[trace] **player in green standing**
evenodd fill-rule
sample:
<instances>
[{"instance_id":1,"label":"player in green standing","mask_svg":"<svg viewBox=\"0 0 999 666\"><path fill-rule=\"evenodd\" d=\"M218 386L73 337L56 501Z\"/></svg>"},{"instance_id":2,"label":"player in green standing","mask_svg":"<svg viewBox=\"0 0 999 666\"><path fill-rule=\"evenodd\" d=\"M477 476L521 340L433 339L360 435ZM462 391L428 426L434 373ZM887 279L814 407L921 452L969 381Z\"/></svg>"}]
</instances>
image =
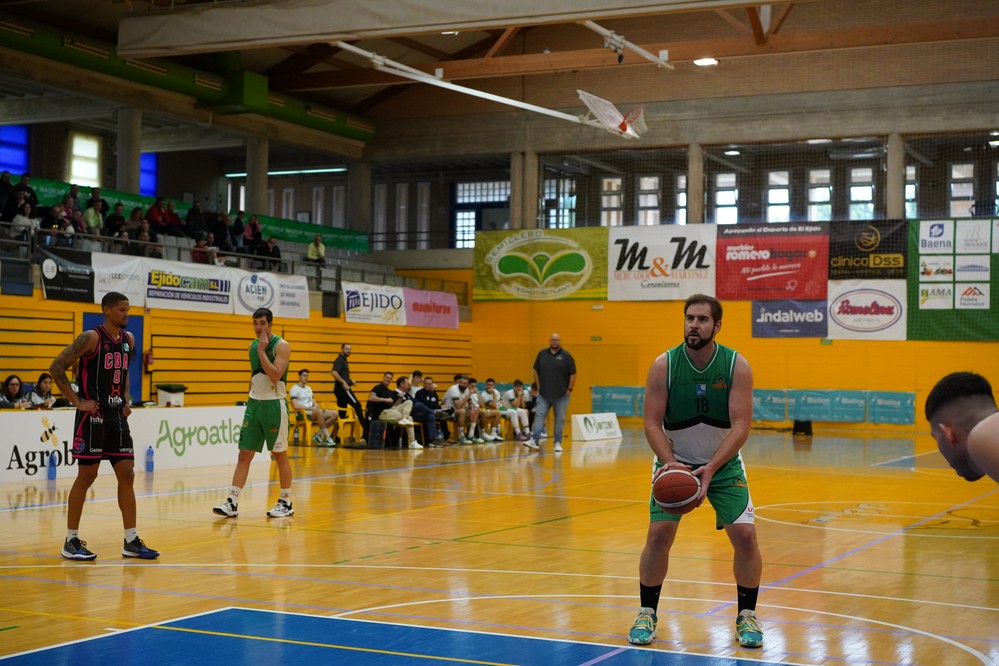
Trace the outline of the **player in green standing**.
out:
<instances>
[{"instance_id":1,"label":"player in green standing","mask_svg":"<svg viewBox=\"0 0 999 666\"><path fill-rule=\"evenodd\" d=\"M248 400L240 432L238 457L229 496L223 503L213 508L214 513L227 517L237 517L239 497L247 479L250 465L256 453L261 452L265 444L277 464L280 484L280 496L273 508L266 513L271 517L287 517L294 513L291 497L292 474L287 452L289 424L286 395L287 370L290 362L290 344L285 340L271 333L273 313L266 308L260 308L251 315L256 338L249 346L249 359L252 373Z\"/></svg>"},{"instance_id":2,"label":"player in green standing","mask_svg":"<svg viewBox=\"0 0 999 666\"><path fill-rule=\"evenodd\" d=\"M743 647L762 647L763 633L754 613L762 574L762 560L754 523L754 512L740 450L748 438L752 415L752 374L748 362L735 351L714 342L722 322L722 307L717 299L697 293L685 301L685 342L658 356L648 372L644 408L644 427L647 440L655 455L653 479L667 469L687 469L701 479L698 506L708 497L716 514L716 528L725 530L734 549L734 569L737 591L736 638ZM639 566L641 608L629 633L629 643L647 645L656 637L658 600L668 571L670 549L675 539L681 517L664 512L650 498L650 522Z\"/></svg>"}]
</instances>

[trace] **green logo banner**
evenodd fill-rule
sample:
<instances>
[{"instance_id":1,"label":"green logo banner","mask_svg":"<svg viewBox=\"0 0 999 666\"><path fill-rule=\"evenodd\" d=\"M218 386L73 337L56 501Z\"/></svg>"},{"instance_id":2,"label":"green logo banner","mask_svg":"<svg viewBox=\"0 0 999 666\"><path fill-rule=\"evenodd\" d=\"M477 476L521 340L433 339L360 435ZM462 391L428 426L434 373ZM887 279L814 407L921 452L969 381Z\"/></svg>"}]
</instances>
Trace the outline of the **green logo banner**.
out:
<instances>
[{"instance_id":1,"label":"green logo banner","mask_svg":"<svg viewBox=\"0 0 999 666\"><path fill-rule=\"evenodd\" d=\"M474 253L474 280L473 299L479 301L542 300L607 300L607 260L608 228L594 227L566 230L546 229L486 232L477 232Z\"/></svg>"}]
</instances>

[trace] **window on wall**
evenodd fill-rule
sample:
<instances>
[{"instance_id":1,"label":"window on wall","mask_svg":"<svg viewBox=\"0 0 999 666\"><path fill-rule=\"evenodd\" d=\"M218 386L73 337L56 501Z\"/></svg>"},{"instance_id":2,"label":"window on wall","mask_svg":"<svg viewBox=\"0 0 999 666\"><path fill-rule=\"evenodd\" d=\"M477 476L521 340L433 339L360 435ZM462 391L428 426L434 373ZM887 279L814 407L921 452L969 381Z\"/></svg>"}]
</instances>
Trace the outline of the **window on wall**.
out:
<instances>
[{"instance_id":1,"label":"window on wall","mask_svg":"<svg viewBox=\"0 0 999 666\"><path fill-rule=\"evenodd\" d=\"M373 188L372 225L372 232L370 242L372 249L377 250L382 250L386 249L386 242L388 211L388 185L384 183L376 183Z\"/></svg>"},{"instance_id":2,"label":"window on wall","mask_svg":"<svg viewBox=\"0 0 999 666\"><path fill-rule=\"evenodd\" d=\"M465 248L474 248L476 225L476 211L472 210L461 210L456 212L455 227L455 247L460 249Z\"/></svg>"},{"instance_id":3,"label":"window on wall","mask_svg":"<svg viewBox=\"0 0 999 666\"><path fill-rule=\"evenodd\" d=\"M29 171L29 161L28 128L24 126L0 126L0 170L10 171L14 177L11 182L17 182L16 176Z\"/></svg>"},{"instance_id":4,"label":"window on wall","mask_svg":"<svg viewBox=\"0 0 999 666\"><path fill-rule=\"evenodd\" d=\"M484 210L489 209L493 211L509 206L511 186L509 181L484 181L474 182L455 183L453 192L454 210L452 243L454 248L474 248L475 232L481 222Z\"/></svg>"},{"instance_id":5,"label":"window on wall","mask_svg":"<svg viewBox=\"0 0 999 666\"><path fill-rule=\"evenodd\" d=\"M908 219L915 219L918 217L916 167L915 165L907 165L905 169L905 217Z\"/></svg>"},{"instance_id":6,"label":"window on wall","mask_svg":"<svg viewBox=\"0 0 999 666\"><path fill-rule=\"evenodd\" d=\"M148 196L155 197L157 194L158 180L158 155L154 153L143 153L140 157L140 171L139 194L143 196Z\"/></svg>"},{"instance_id":7,"label":"window on wall","mask_svg":"<svg viewBox=\"0 0 999 666\"><path fill-rule=\"evenodd\" d=\"M738 220L738 200L737 177L736 173L717 173L715 177L715 224L736 224Z\"/></svg>"},{"instance_id":8,"label":"window on wall","mask_svg":"<svg viewBox=\"0 0 999 666\"><path fill-rule=\"evenodd\" d=\"M332 226L338 228L346 228L346 186L340 185L332 187Z\"/></svg>"},{"instance_id":9,"label":"window on wall","mask_svg":"<svg viewBox=\"0 0 999 666\"><path fill-rule=\"evenodd\" d=\"M771 223L782 223L790 221L790 171L769 171L768 175L767 200L767 221Z\"/></svg>"},{"instance_id":10,"label":"window on wall","mask_svg":"<svg viewBox=\"0 0 999 666\"><path fill-rule=\"evenodd\" d=\"M849 210L849 220L870 220L874 218L874 183L873 168L869 167L850 168L850 178L849 195L850 199Z\"/></svg>"},{"instance_id":11,"label":"window on wall","mask_svg":"<svg viewBox=\"0 0 999 666\"><path fill-rule=\"evenodd\" d=\"M548 179L544 181L544 187L545 225L549 228L570 228L575 227L576 213L576 183L574 179Z\"/></svg>"},{"instance_id":12,"label":"window on wall","mask_svg":"<svg viewBox=\"0 0 999 666\"><path fill-rule=\"evenodd\" d=\"M660 202L660 178L656 176L639 176L638 181L638 209L637 224L649 226L660 224L661 215Z\"/></svg>"},{"instance_id":13,"label":"window on wall","mask_svg":"<svg viewBox=\"0 0 999 666\"><path fill-rule=\"evenodd\" d=\"M676 224L683 225L687 224L687 176L685 175L678 175L676 179Z\"/></svg>"},{"instance_id":14,"label":"window on wall","mask_svg":"<svg viewBox=\"0 0 999 666\"><path fill-rule=\"evenodd\" d=\"M972 163L955 163L950 165L949 199L949 211L951 217L970 217L975 198L975 186L974 179L976 166Z\"/></svg>"},{"instance_id":15,"label":"window on wall","mask_svg":"<svg viewBox=\"0 0 999 666\"><path fill-rule=\"evenodd\" d=\"M409 183L397 183L395 191L395 220L396 242L396 249L406 249L408 241L409 215Z\"/></svg>"},{"instance_id":16,"label":"window on wall","mask_svg":"<svg viewBox=\"0 0 999 666\"><path fill-rule=\"evenodd\" d=\"M430 216L431 182L419 182L417 185L416 219L417 241L416 243L417 249L430 249Z\"/></svg>"},{"instance_id":17,"label":"window on wall","mask_svg":"<svg viewBox=\"0 0 999 666\"><path fill-rule=\"evenodd\" d=\"M100 187L101 157L101 145L99 137L71 132L70 141L69 180L81 186Z\"/></svg>"},{"instance_id":18,"label":"window on wall","mask_svg":"<svg viewBox=\"0 0 999 666\"><path fill-rule=\"evenodd\" d=\"M325 186L313 186L313 193L312 218L312 223L319 225L324 224L325 198Z\"/></svg>"},{"instance_id":19,"label":"window on wall","mask_svg":"<svg viewBox=\"0 0 999 666\"><path fill-rule=\"evenodd\" d=\"M808 220L813 222L820 221L830 221L832 217L832 206L831 202L832 190L830 169L813 169L808 172L809 187L808 192Z\"/></svg>"},{"instance_id":20,"label":"window on wall","mask_svg":"<svg viewBox=\"0 0 999 666\"><path fill-rule=\"evenodd\" d=\"M619 177L607 177L601 179L601 226L621 226L623 223L623 198L622 193L623 179Z\"/></svg>"}]
</instances>

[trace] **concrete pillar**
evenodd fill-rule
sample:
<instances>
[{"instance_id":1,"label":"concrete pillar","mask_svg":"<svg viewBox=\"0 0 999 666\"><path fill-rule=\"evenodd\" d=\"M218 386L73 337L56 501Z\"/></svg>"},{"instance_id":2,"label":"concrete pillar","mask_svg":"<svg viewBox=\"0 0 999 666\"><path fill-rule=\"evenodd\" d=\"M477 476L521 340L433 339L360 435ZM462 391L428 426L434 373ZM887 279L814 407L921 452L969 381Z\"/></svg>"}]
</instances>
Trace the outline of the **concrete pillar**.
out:
<instances>
[{"instance_id":1,"label":"concrete pillar","mask_svg":"<svg viewBox=\"0 0 999 666\"><path fill-rule=\"evenodd\" d=\"M268 210L268 199L267 194L268 184L269 152L269 139L261 137L255 137L246 139L246 167L247 174L245 204L248 214L261 213Z\"/></svg>"},{"instance_id":2,"label":"concrete pillar","mask_svg":"<svg viewBox=\"0 0 999 666\"><path fill-rule=\"evenodd\" d=\"M372 207L373 203L372 170L370 162L359 161L348 164L347 216L346 228L370 233L372 225Z\"/></svg>"},{"instance_id":3,"label":"concrete pillar","mask_svg":"<svg viewBox=\"0 0 999 666\"><path fill-rule=\"evenodd\" d=\"M704 181L704 157L702 145L693 142L688 148L687 200L687 224L699 224L705 221L704 208L705 202Z\"/></svg>"},{"instance_id":4,"label":"concrete pillar","mask_svg":"<svg viewBox=\"0 0 999 666\"><path fill-rule=\"evenodd\" d=\"M533 229L538 228L539 208L539 161L538 154L533 151L524 152L523 176L522 180L523 186L523 199L522 204L523 216L522 221L524 225L520 228Z\"/></svg>"},{"instance_id":5,"label":"concrete pillar","mask_svg":"<svg viewBox=\"0 0 999 666\"><path fill-rule=\"evenodd\" d=\"M886 219L905 219L905 142L899 133L891 133L888 138L887 153L886 196Z\"/></svg>"},{"instance_id":6,"label":"concrete pillar","mask_svg":"<svg viewBox=\"0 0 999 666\"><path fill-rule=\"evenodd\" d=\"M511 193L509 205L510 215L510 229L524 229L524 180L523 176L524 172L524 154L520 152L514 152L510 154L510 171Z\"/></svg>"},{"instance_id":7,"label":"concrete pillar","mask_svg":"<svg viewBox=\"0 0 999 666\"><path fill-rule=\"evenodd\" d=\"M116 175L115 189L123 192L139 194L140 185L141 159L141 133L142 113L139 109L127 108L121 108L117 110Z\"/></svg>"}]
</instances>

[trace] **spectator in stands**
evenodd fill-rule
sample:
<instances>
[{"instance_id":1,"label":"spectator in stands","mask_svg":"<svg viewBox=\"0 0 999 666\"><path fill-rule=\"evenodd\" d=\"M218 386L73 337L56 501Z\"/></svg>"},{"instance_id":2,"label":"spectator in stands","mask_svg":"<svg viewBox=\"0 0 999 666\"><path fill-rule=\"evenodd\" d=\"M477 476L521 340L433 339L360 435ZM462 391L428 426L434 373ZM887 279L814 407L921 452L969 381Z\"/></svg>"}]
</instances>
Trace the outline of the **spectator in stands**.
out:
<instances>
[{"instance_id":1,"label":"spectator in stands","mask_svg":"<svg viewBox=\"0 0 999 666\"><path fill-rule=\"evenodd\" d=\"M9 171L5 170L0 173L0 221L10 221L17 214L16 197L14 186L10 181L11 175Z\"/></svg>"},{"instance_id":2,"label":"spectator in stands","mask_svg":"<svg viewBox=\"0 0 999 666\"><path fill-rule=\"evenodd\" d=\"M72 210L81 209L81 203L79 195L79 186L76 184L71 184L69 192L66 195L63 200L63 204L67 207L68 210Z\"/></svg>"},{"instance_id":3,"label":"spectator in stands","mask_svg":"<svg viewBox=\"0 0 999 666\"><path fill-rule=\"evenodd\" d=\"M146 213L146 217L149 221L152 231L156 235L167 234L167 221L165 201L162 197L157 197L154 203Z\"/></svg>"},{"instance_id":4,"label":"spectator in stands","mask_svg":"<svg viewBox=\"0 0 999 666\"><path fill-rule=\"evenodd\" d=\"M177 205L172 200L167 203L165 214L167 229L167 233L174 236L181 237L186 236L184 227L184 223L175 209Z\"/></svg>"},{"instance_id":5,"label":"spectator in stands","mask_svg":"<svg viewBox=\"0 0 999 666\"><path fill-rule=\"evenodd\" d=\"M11 222L11 226L9 232L10 238L26 241L30 239L41 227L41 220L32 216L32 208L30 204L26 202L21 205Z\"/></svg>"},{"instance_id":6,"label":"spectator in stands","mask_svg":"<svg viewBox=\"0 0 999 666\"><path fill-rule=\"evenodd\" d=\"M54 245L56 237L54 232L58 230L63 226L66 215L62 205L56 204L49 208L47 215L41 221L40 229L45 232L39 241L46 245Z\"/></svg>"},{"instance_id":7,"label":"spectator in stands","mask_svg":"<svg viewBox=\"0 0 999 666\"><path fill-rule=\"evenodd\" d=\"M208 234L202 232L196 240L195 244L190 250L192 262L202 264L215 264L217 255L216 248L213 248L208 245Z\"/></svg>"},{"instance_id":8,"label":"spectator in stands","mask_svg":"<svg viewBox=\"0 0 999 666\"><path fill-rule=\"evenodd\" d=\"M335 410L327 410L320 407L315 401L312 389L308 384L309 374L309 369L302 369L298 371L299 381L290 388L289 395L293 409L306 411L306 416L317 423L319 431L312 437L317 446L327 446L331 447L336 445L337 414Z\"/></svg>"},{"instance_id":9,"label":"spectator in stands","mask_svg":"<svg viewBox=\"0 0 999 666\"><path fill-rule=\"evenodd\" d=\"M231 219L231 223L229 227L230 242L231 242L235 250L240 251L244 248L245 242L244 231L245 233L245 227L240 210L240 214Z\"/></svg>"},{"instance_id":10,"label":"spectator in stands","mask_svg":"<svg viewBox=\"0 0 999 666\"><path fill-rule=\"evenodd\" d=\"M24 395L20 378L16 375L12 374L5 379L2 388L0 388L0 408L26 408L31 406L31 401Z\"/></svg>"},{"instance_id":11,"label":"spectator in stands","mask_svg":"<svg viewBox=\"0 0 999 666\"><path fill-rule=\"evenodd\" d=\"M42 373L39 377L34 389L28 394L28 399L34 407L51 408L54 404L56 400L51 391L52 383L52 378L50 374L46 373Z\"/></svg>"},{"instance_id":12,"label":"spectator in stands","mask_svg":"<svg viewBox=\"0 0 999 666\"><path fill-rule=\"evenodd\" d=\"M210 221L208 225L210 233L214 234L215 243L221 251L228 252L233 252L236 248L232 234L231 224L232 225L231 217L228 214L222 213L213 216L214 220Z\"/></svg>"},{"instance_id":13,"label":"spectator in stands","mask_svg":"<svg viewBox=\"0 0 999 666\"><path fill-rule=\"evenodd\" d=\"M195 201L185 217L185 229L186 235L192 238L197 238L199 234L206 232L210 230L204 215L199 201Z\"/></svg>"},{"instance_id":14,"label":"spectator in stands","mask_svg":"<svg viewBox=\"0 0 999 666\"><path fill-rule=\"evenodd\" d=\"M456 421L456 431L452 436L458 438L449 440L449 443L466 444L473 443L465 436L465 428L469 423L473 431L478 419L478 408L474 405L469 387L469 377L457 373L454 377L455 382L445 393L443 400L444 409L452 411Z\"/></svg>"},{"instance_id":15,"label":"spectator in stands","mask_svg":"<svg viewBox=\"0 0 999 666\"><path fill-rule=\"evenodd\" d=\"M260 246L257 252L257 255L266 259L262 262L262 266L265 270L272 271L282 271L281 252L275 237L271 236L266 243Z\"/></svg>"},{"instance_id":16,"label":"spectator in stands","mask_svg":"<svg viewBox=\"0 0 999 666\"><path fill-rule=\"evenodd\" d=\"M308 261L317 263L321 265L325 263L325 255L326 249L323 243L321 235L316 234L312 243L307 247L306 260Z\"/></svg>"},{"instance_id":17,"label":"spectator in stands","mask_svg":"<svg viewBox=\"0 0 999 666\"><path fill-rule=\"evenodd\" d=\"M126 224L126 220L123 214L123 203L116 203L113 208L113 212L105 218L103 231L104 235L112 237L118 237L125 230Z\"/></svg>"},{"instance_id":18,"label":"spectator in stands","mask_svg":"<svg viewBox=\"0 0 999 666\"><path fill-rule=\"evenodd\" d=\"M390 386L394 376L392 372L384 372L382 381L374 386L369 394L366 406L368 421L364 423L363 438L368 441L370 422L378 419L382 412L390 407L395 403L396 395L394 391Z\"/></svg>"},{"instance_id":19,"label":"spectator in stands","mask_svg":"<svg viewBox=\"0 0 999 666\"><path fill-rule=\"evenodd\" d=\"M494 378L488 378L485 383L485 387L479 392L480 414L480 422L482 437L488 441L502 441L503 437L500 430L502 418L502 405L500 392L495 388L495 382Z\"/></svg>"},{"instance_id":20,"label":"spectator in stands","mask_svg":"<svg viewBox=\"0 0 999 666\"><path fill-rule=\"evenodd\" d=\"M410 392L414 399L416 395L423 387L423 373L419 370L414 370L410 376L410 383L411 387Z\"/></svg>"},{"instance_id":21,"label":"spectator in stands","mask_svg":"<svg viewBox=\"0 0 999 666\"><path fill-rule=\"evenodd\" d=\"M24 192L24 201L32 205L33 209L39 207L39 201L34 189L30 187L31 177L30 173L26 172L22 174L19 183L14 186L15 193Z\"/></svg>"},{"instance_id":22,"label":"spectator in stands","mask_svg":"<svg viewBox=\"0 0 999 666\"><path fill-rule=\"evenodd\" d=\"M262 242L262 227L257 216L253 214L243 226L243 244L244 248L247 253L255 253ZM241 210L237 218L241 218L243 214Z\"/></svg>"},{"instance_id":23,"label":"spectator in stands","mask_svg":"<svg viewBox=\"0 0 999 666\"><path fill-rule=\"evenodd\" d=\"M64 216L59 220L58 233L55 244L59 246L70 247L74 246L74 237L76 233L76 229L74 219L68 216ZM74 215L78 216L82 216L82 211L74 211Z\"/></svg>"},{"instance_id":24,"label":"spectator in stands","mask_svg":"<svg viewBox=\"0 0 999 666\"><path fill-rule=\"evenodd\" d=\"M148 230L140 229L136 239L138 242L129 244L128 254L135 256L143 256L158 259L163 259L162 245L152 242Z\"/></svg>"},{"instance_id":25,"label":"spectator in stands","mask_svg":"<svg viewBox=\"0 0 999 666\"><path fill-rule=\"evenodd\" d=\"M101 235L104 224L103 205L103 200L99 199L90 203L82 214L86 233L94 235Z\"/></svg>"},{"instance_id":26,"label":"spectator in stands","mask_svg":"<svg viewBox=\"0 0 999 666\"><path fill-rule=\"evenodd\" d=\"M101 190L98 186L91 189L90 197L85 203L85 208L89 209L89 208L94 207L97 202L101 202L101 211L102 217L107 215L110 210L110 204L101 196Z\"/></svg>"},{"instance_id":27,"label":"spectator in stands","mask_svg":"<svg viewBox=\"0 0 999 666\"><path fill-rule=\"evenodd\" d=\"M137 206L132 208L128 219L127 219L125 227L135 236L137 236L139 229L144 221L145 221L148 226L148 221L144 218L142 206Z\"/></svg>"},{"instance_id":28,"label":"spectator in stands","mask_svg":"<svg viewBox=\"0 0 999 666\"><path fill-rule=\"evenodd\" d=\"M110 243L109 250L112 253L121 254L125 254L131 245L128 231L123 229L115 236L115 240Z\"/></svg>"}]
</instances>

